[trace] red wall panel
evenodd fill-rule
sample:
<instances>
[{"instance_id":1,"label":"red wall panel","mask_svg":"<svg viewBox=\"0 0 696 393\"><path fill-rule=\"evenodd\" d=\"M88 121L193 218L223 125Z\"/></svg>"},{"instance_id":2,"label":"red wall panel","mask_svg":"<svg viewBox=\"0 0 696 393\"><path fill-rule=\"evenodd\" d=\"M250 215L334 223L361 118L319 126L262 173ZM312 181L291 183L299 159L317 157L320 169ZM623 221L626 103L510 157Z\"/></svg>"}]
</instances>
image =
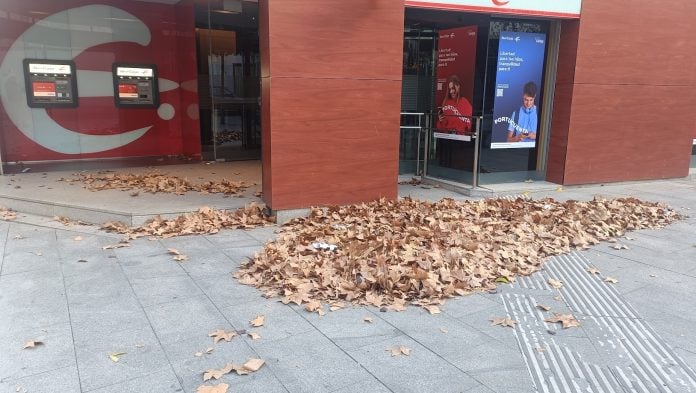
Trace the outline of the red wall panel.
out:
<instances>
[{"instance_id":1,"label":"red wall panel","mask_svg":"<svg viewBox=\"0 0 696 393\"><path fill-rule=\"evenodd\" d=\"M560 73L563 57L559 58L559 81L556 104L552 132L552 153L555 135L567 134L567 148L563 171L563 183L572 184L681 177L688 174L692 138L695 134L696 124L692 111L696 103L696 55L689 41L696 35L696 25L691 22L696 12L696 2L669 0L658 2L647 0L628 0L608 2L600 0L583 0L582 14L579 26L574 78L571 84L563 84ZM555 181L560 177L555 171L548 179ZM569 104L570 114L566 114Z\"/></svg>"},{"instance_id":2,"label":"red wall panel","mask_svg":"<svg viewBox=\"0 0 696 393\"><path fill-rule=\"evenodd\" d=\"M0 91L3 102L1 112L3 161L44 160L186 154L190 156L200 156L200 135L198 119L198 98L196 86L196 53L194 31L193 0L188 0L172 5L132 1L107 0L103 1L83 0L51 1L42 0L5 0L0 5ZM22 74L15 59L26 58L74 59L78 73L79 107L72 109L32 109L16 106L12 102L24 100ZM114 62L152 63L157 65L160 81L160 109L117 109L114 104L110 70ZM128 131L150 127L143 135L133 140L125 138ZM90 141L88 136L98 136L99 141Z\"/></svg>"},{"instance_id":3,"label":"red wall panel","mask_svg":"<svg viewBox=\"0 0 696 393\"><path fill-rule=\"evenodd\" d=\"M272 209L278 210L330 204L342 204L370 200L382 197L395 198L397 194L399 120L401 85L404 8L402 2L365 0L285 1L261 0L260 7L261 58L267 60L262 77L264 199ZM268 38L263 37L267 29Z\"/></svg>"}]
</instances>

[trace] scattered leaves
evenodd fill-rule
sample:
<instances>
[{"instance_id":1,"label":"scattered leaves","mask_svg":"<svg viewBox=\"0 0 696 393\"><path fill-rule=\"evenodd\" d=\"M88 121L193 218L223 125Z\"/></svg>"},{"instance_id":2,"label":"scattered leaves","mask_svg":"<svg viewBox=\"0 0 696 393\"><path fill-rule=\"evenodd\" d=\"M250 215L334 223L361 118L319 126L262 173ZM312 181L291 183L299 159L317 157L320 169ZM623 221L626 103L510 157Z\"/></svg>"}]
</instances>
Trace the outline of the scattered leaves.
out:
<instances>
[{"instance_id":1,"label":"scattered leaves","mask_svg":"<svg viewBox=\"0 0 696 393\"><path fill-rule=\"evenodd\" d=\"M618 283L618 280L612 277L607 276L603 281L609 283L615 284Z\"/></svg>"},{"instance_id":2,"label":"scattered leaves","mask_svg":"<svg viewBox=\"0 0 696 393\"><path fill-rule=\"evenodd\" d=\"M111 352L109 353L108 354L109 359L110 358L112 362L118 362L121 356L126 354L126 352Z\"/></svg>"},{"instance_id":3,"label":"scattered leaves","mask_svg":"<svg viewBox=\"0 0 696 393\"><path fill-rule=\"evenodd\" d=\"M227 393L229 386L228 384L224 383L219 383L221 384L213 385L202 385L197 388L196 393Z\"/></svg>"},{"instance_id":4,"label":"scattered leaves","mask_svg":"<svg viewBox=\"0 0 696 393\"><path fill-rule=\"evenodd\" d=\"M262 315L257 315L254 319L249 321L250 324L254 327L259 327L264 325L265 321L265 317Z\"/></svg>"},{"instance_id":5,"label":"scattered leaves","mask_svg":"<svg viewBox=\"0 0 696 393\"><path fill-rule=\"evenodd\" d=\"M150 193L170 193L181 195L189 191L194 191L205 194L214 193L221 193L227 195L237 195L252 185L241 181L233 181L225 179L219 181L210 181L199 184L193 184L183 177L171 176L154 171L146 174L120 173L98 173L94 174L82 173L73 174L74 179L60 179L72 183L83 182L83 187L91 191L97 191L111 189L126 191L137 190L129 194L134 197L139 194L138 190Z\"/></svg>"},{"instance_id":6,"label":"scattered leaves","mask_svg":"<svg viewBox=\"0 0 696 393\"><path fill-rule=\"evenodd\" d=\"M508 317L503 317L505 318L494 318L489 321L491 321L493 326L498 325L502 327L508 327L515 328L517 322L514 320Z\"/></svg>"},{"instance_id":7,"label":"scattered leaves","mask_svg":"<svg viewBox=\"0 0 696 393\"><path fill-rule=\"evenodd\" d=\"M514 200L500 198L471 201L457 201L446 199L433 203L406 198L395 201L382 200L354 205L312 209L308 217L298 218L284 225L277 239L266 244L263 250L241 266L235 277L243 284L255 286L267 297L279 297L284 304L295 303L317 313L323 308L319 305L341 301L388 310L402 309L408 304L436 310L449 298L475 292L496 290L496 280L503 277L511 282L517 275L528 275L539 270L546 258L576 249L585 249L597 243L621 236L628 230L663 227L681 218L679 214L662 204L646 202L633 198L607 200L598 198L588 202L570 200L562 203L550 198L535 200L520 197ZM330 252L312 247L314 243L336 245L336 249Z\"/></svg>"},{"instance_id":8,"label":"scattered leaves","mask_svg":"<svg viewBox=\"0 0 696 393\"><path fill-rule=\"evenodd\" d=\"M556 323L562 323L563 330L571 327L577 327L581 325L572 314L564 314L554 313L554 316L546 319L545 322Z\"/></svg>"},{"instance_id":9,"label":"scattered leaves","mask_svg":"<svg viewBox=\"0 0 696 393\"><path fill-rule=\"evenodd\" d=\"M208 336L213 338L214 339L214 343L218 343L219 341L224 340L227 342L229 342L238 334L234 331L228 331L228 332L222 329L218 329L208 334Z\"/></svg>"},{"instance_id":10,"label":"scattered leaves","mask_svg":"<svg viewBox=\"0 0 696 393\"><path fill-rule=\"evenodd\" d=\"M252 340L256 340L261 338L261 335L255 332L249 332L248 335Z\"/></svg>"},{"instance_id":11,"label":"scattered leaves","mask_svg":"<svg viewBox=\"0 0 696 393\"><path fill-rule=\"evenodd\" d=\"M272 224L272 218L265 214L263 205L252 203L242 208L231 211L213 209L207 206L199 208L197 212L185 214L172 219L164 219L159 216L148 221L143 226L130 228L122 222L107 222L100 227L104 230L127 235L129 240L148 236L160 238L197 234L210 234L217 233L221 229L249 229Z\"/></svg>"},{"instance_id":12,"label":"scattered leaves","mask_svg":"<svg viewBox=\"0 0 696 393\"><path fill-rule=\"evenodd\" d=\"M23 349L31 349L36 347L37 346L41 346L45 344L42 341L38 340L31 340L29 341L28 341L24 344Z\"/></svg>"},{"instance_id":13,"label":"scattered leaves","mask_svg":"<svg viewBox=\"0 0 696 393\"><path fill-rule=\"evenodd\" d=\"M407 347L403 346L393 346L395 347L391 347L386 350L390 352L392 357L403 355L410 356L411 349Z\"/></svg>"}]
</instances>

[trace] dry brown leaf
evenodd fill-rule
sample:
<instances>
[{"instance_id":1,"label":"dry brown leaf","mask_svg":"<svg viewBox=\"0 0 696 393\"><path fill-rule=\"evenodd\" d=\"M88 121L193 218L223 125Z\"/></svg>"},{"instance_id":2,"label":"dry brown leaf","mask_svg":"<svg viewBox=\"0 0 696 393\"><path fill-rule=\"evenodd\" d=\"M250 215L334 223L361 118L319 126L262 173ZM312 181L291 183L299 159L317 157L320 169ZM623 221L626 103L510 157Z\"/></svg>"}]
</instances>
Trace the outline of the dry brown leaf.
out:
<instances>
[{"instance_id":1,"label":"dry brown leaf","mask_svg":"<svg viewBox=\"0 0 696 393\"><path fill-rule=\"evenodd\" d=\"M250 358L243 364L243 368L251 372L255 372L259 370L265 363L265 361L261 359L254 358Z\"/></svg>"},{"instance_id":2,"label":"dry brown leaf","mask_svg":"<svg viewBox=\"0 0 696 393\"><path fill-rule=\"evenodd\" d=\"M537 304L536 307L544 311L550 311L551 309L551 307L541 304Z\"/></svg>"},{"instance_id":3,"label":"dry brown leaf","mask_svg":"<svg viewBox=\"0 0 696 393\"><path fill-rule=\"evenodd\" d=\"M238 334L234 331L226 331L222 329L218 329L208 334L209 337L213 337L214 341L214 343L218 343L219 341L224 340L227 342L229 342Z\"/></svg>"},{"instance_id":4,"label":"dry brown leaf","mask_svg":"<svg viewBox=\"0 0 696 393\"><path fill-rule=\"evenodd\" d=\"M167 250L169 254L178 255L183 255L177 249L173 248L168 248Z\"/></svg>"},{"instance_id":5,"label":"dry brown leaf","mask_svg":"<svg viewBox=\"0 0 696 393\"><path fill-rule=\"evenodd\" d=\"M587 269L587 273L588 272L593 275L600 274L600 272L596 267L592 266Z\"/></svg>"},{"instance_id":6,"label":"dry brown leaf","mask_svg":"<svg viewBox=\"0 0 696 393\"><path fill-rule=\"evenodd\" d=\"M214 348L212 347L208 347L205 351L206 354L209 354L213 352L214 350Z\"/></svg>"},{"instance_id":7,"label":"dry brown leaf","mask_svg":"<svg viewBox=\"0 0 696 393\"><path fill-rule=\"evenodd\" d=\"M260 334L259 334L255 332L249 332L248 335L252 340L256 340L261 338Z\"/></svg>"},{"instance_id":8,"label":"dry brown leaf","mask_svg":"<svg viewBox=\"0 0 696 393\"><path fill-rule=\"evenodd\" d=\"M441 313L441 311L438 306L432 305L428 305L430 306L424 306L425 309L432 315Z\"/></svg>"},{"instance_id":9,"label":"dry brown leaf","mask_svg":"<svg viewBox=\"0 0 696 393\"><path fill-rule=\"evenodd\" d=\"M556 301L561 301L561 297L559 296L555 296L552 298Z\"/></svg>"},{"instance_id":10,"label":"dry brown leaf","mask_svg":"<svg viewBox=\"0 0 696 393\"><path fill-rule=\"evenodd\" d=\"M410 356L411 349L407 347L403 346L395 346L388 348L386 351L390 352L392 357L403 355Z\"/></svg>"},{"instance_id":11,"label":"dry brown leaf","mask_svg":"<svg viewBox=\"0 0 696 393\"><path fill-rule=\"evenodd\" d=\"M603 281L609 283L615 284L618 283L618 280L612 277L607 276Z\"/></svg>"},{"instance_id":12,"label":"dry brown leaf","mask_svg":"<svg viewBox=\"0 0 696 393\"><path fill-rule=\"evenodd\" d=\"M81 241L84 239L80 236L77 236L73 239L76 241Z\"/></svg>"},{"instance_id":13,"label":"dry brown leaf","mask_svg":"<svg viewBox=\"0 0 696 393\"><path fill-rule=\"evenodd\" d=\"M553 288L558 289L562 288L563 287L563 283L562 281L551 278L548 281L548 282Z\"/></svg>"},{"instance_id":14,"label":"dry brown leaf","mask_svg":"<svg viewBox=\"0 0 696 393\"><path fill-rule=\"evenodd\" d=\"M201 357L203 356L203 352L197 352L193 355L197 357Z\"/></svg>"},{"instance_id":15,"label":"dry brown leaf","mask_svg":"<svg viewBox=\"0 0 696 393\"><path fill-rule=\"evenodd\" d=\"M196 393L227 393L228 391L229 385L225 383L219 383L221 384L213 385L202 385L197 388Z\"/></svg>"},{"instance_id":16,"label":"dry brown leaf","mask_svg":"<svg viewBox=\"0 0 696 393\"><path fill-rule=\"evenodd\" d=\"M41 346L45 344L42 341L38 340L31 340L29 341L28 341L24 344L23 349L31 349L36 347L37 346Z\"/></svg>"},{"instance_id":17,"label":"dry brown leaf","mask_svg":"<svg viewBox=\"0 0 696 393\"><path fill-rule=\"evenodd\" d=\"M373 322L373 318L369 316L364 316L363 319L363 321L367 323L371 323Z\"/></svg>"},{"instance_id":18,"label":"dry brown leaf","mask_svg":"<svg viewBox=\"0 0 696 393\"><path fill-rule=\"evenodd\" d=\"M440 328L440 331L443 333L448 333L448 329L446 328Z\"/></svg>"},{"instance_id":19,"label":"dry brown leaf","mask_svg":"<svg viewBox=\"0 0 696 393\"><path fill-rule=\"evenodd\" d=\"M43 256L43 253L41 251L37 251L36 253L35 251L35 255L39 256Z\"/></svg>"},{"instance_id":20,"label":"dry brown leaf","mask_svg":"<svg viewBox=\"0 0 696 393\"><path fill-rule=\"evenodd\" d=\"M265 316L263 315L257 315L255 318L255 319L249 321L250 325L254 327L259 327L264 325L265 323Z\"/></svg>"},{"instance_id":21,"label":"dry brown leaf","mask_svg":"<svg viewBox=\"0 0 696 393\"><path fill-rule=\"evenodd\" d=\"M571 327L577 327L581 325L572 314L564 314L554 313L554 316L546 319L545 322L556 323L562 323L563 330Z\"/></svg>"},{"instance_id":22,"label":"dry brown leaf","mask_svg":"<svg viewBox=\"0 0 696 393\"><path fill-rule=\"evenodd\" d=\"M508 317L503 317L505 318L494 318L490 320L492 325L498 325L502 327L508 327L515 328L517 322L514 320Z\"/></svg>"},{"instance_id":23,"label":"dry brown leaf","mask_svg":"<svg viewBox=\"0 0 696 393\"><path fill-rule=\"evenodd\" d=\"M188 260L188 256L184 255L176 255L171 258L175 261L182 262Z\"/></svg>"},{"instance_id":24,"label":"dry brown leaf","mask_svg":"<svg viewBox=\"0 0 696 393\"><path fill-rule=\"evenodd\" d=\"M234 365L230 363L221 369L209 369L204 372L203 377L203 382L207 381L211 379L219 379L224 375L229 373L234 369Z\"/></svg>"},{"instance_id":25,"label":"dry brown leaf","mask_svg":"<svg viewBox=\"0 0 696 393\"><path fill-rule=\"evenodd\" d=\"M629 249L629 247L623 244L620 244L618 243L611 247L614 249L619 250L625 249Z\"/></svg>"}]
</instances>

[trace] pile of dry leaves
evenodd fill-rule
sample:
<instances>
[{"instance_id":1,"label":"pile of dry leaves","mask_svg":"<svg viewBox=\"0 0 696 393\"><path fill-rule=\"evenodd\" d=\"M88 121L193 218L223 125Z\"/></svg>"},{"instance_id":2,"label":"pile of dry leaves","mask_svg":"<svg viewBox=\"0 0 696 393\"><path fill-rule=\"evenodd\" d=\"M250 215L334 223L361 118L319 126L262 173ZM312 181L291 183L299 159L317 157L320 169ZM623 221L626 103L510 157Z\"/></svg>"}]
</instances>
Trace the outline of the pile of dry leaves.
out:
<instances>
[{"instance_id":1,"label":"pile of dry leaves","mask_svg":"<svg viewBox=\"0 0 696 393\"><path fill-rule=\"evenodd\" d=\"M186 179L175 176L171 176L155 172L143 174L123 173L107 173L101 172L96 174L76 173L74 179L59 179L71 183L82 182L86 188L92 191L111 189L117 189L125 191L140 190L151 193L170 193L181 195L189 191L194 191L202 193L221 193L227 195L234 195L239 194L252 185L239 181L233 181L224 179L218 182L210 181L200 184L193 184Z\"/></svg>"},{"instance_id":2,"label":"pile of dry leaves","mask_svg":"<svg viewBox=\"0 0 696 393\"><path fill-rule=\"evenodd\" d=\"M679 219L679 215L666 206L630 198L584 202L570 201L562 203L549 199L531 201L519 198L513 201L502 199L490 199L478 201L456 201L448 199L433 203L408 199L397 201L379 201L367 204L313 210L308 218L297 219L287 225L278 239L241 267L235 275L242 283L258 287L268 297L281 296L284 303L306 304L307 310L323 313L322 303L328 303L332 309L341 307L344 301L402 311L407 303L421 306L436 314L446 298L494 288L497 282L511 282L516 275L527 275L539 269L545 257L564 253L622 235L627 230L643 228L659 228Z\"/></svg>"},{"instance_id":3,"label":"pile of dry leaves","mask_svg":"<svg viewBox=\"0 0 696 393\"><path fill-rule=\"evenodd\" d=\"M121 222L106 222L101 228L108 231L127 235L129 240L146 236L152 236L166 238L183 235L216 233L221 229L248 229L268 225L272 222L273 218L265 215L263 205L252 203L234 211L218 210L207 207L200 208L197 212L185 214L173 219L164 219L158 216L139 227L129 227Z\"/></svg>"}]
</instances>

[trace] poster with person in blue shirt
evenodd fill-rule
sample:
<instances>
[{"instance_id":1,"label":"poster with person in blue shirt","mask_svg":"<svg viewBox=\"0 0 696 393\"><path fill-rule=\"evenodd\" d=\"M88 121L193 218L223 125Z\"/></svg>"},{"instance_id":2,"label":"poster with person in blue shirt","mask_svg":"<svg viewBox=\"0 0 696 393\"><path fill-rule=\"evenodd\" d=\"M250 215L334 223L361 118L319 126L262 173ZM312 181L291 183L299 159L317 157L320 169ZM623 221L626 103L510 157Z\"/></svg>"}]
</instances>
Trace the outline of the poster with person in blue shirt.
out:
<instances>
[{"instance_id":1,"label":"poster with person in blue shirt","mask_svg":"<svg viewBox=\"0 0 696 393\"><path fill-rule=\"evenodd\" d=\"M502 31L500 35L497 65L491 148L532 148L536 145L539 119L539 114L537 108L537 98L542 77L546 38L546 34Z\"/></svg>"}]
</instances>

